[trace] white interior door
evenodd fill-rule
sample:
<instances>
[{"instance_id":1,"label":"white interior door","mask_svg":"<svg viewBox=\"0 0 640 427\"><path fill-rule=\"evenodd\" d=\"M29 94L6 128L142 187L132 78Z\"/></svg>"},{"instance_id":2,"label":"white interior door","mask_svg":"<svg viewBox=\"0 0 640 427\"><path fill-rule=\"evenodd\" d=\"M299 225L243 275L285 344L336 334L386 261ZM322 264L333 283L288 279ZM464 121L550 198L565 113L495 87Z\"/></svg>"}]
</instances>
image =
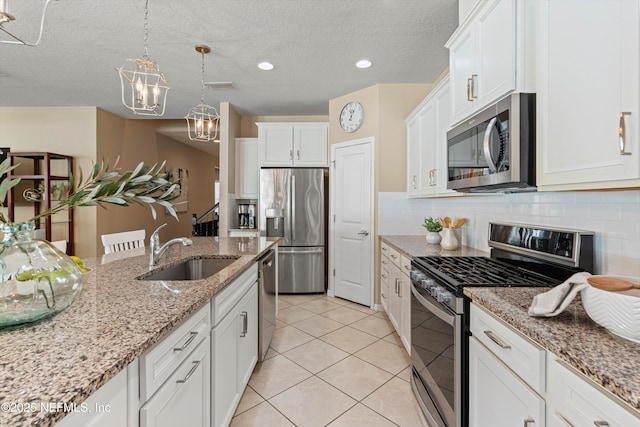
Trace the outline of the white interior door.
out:
<instances>
[{"instance_id":1,"label":"white interior door","mask_svg":"<svg viewBox=\"0 0 640 427\"><path fill-rule=\"evenodd\" d=\"M332 159L333 167L331 176L333 220L330 224L332 231L332 242L333 292L335 296L369 306L373 304L373 216L373 168L372 163L373 137L332 145Z\"/></svg>"}]
</instances>

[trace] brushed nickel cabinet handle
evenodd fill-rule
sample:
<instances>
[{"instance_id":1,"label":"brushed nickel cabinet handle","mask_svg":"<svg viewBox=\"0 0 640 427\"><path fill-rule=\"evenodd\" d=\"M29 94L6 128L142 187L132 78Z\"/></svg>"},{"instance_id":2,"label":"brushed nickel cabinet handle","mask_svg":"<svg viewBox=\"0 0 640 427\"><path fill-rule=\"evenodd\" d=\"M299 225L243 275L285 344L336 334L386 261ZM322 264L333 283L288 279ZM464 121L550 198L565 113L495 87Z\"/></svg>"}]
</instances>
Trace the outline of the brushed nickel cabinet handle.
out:
<instances>
[{"instance_id":1,"label":"brushed nickel cabinet handle","mask_svg":"<svg viewBox=\"0 0 640 427\"><path fill-rule=\"evenodd\" d=\"M299 160L300 160L300 150L298 149L296 153L296 159Z\"/></svg>"},{"instance_id":2,"label":"brushed nickel cabinet handle","mask_svg":"<svg viewBox=\"0 0 640 427\"><path fill-rule=\"evenodd\" d=\"M471 93L471 84L472 80L473 79L469 78L467 80L467 98L469 102L473 101L473 99Z\"/></svg>"},{"instance_id":3,"label":"brushed nickel cabinet handle","mask_svg":"<svg viewBox=\"0 0 640 427\"><path fill-rule=\"evenodd\" d=\"M504 343L500 339L496 337L493 331L487 330L483 332L486 335L495 343L499 346L504 349L511 349L511 346L508 345Z\"/></svg>"},{"instance_id":4,"label":"brushed nickel cabinet handle","mask_svg":"<svg viewBox=\"0 0 640 427\"><path fill-rule=\"evenodd\" d=\"M621 112L619 116L619 135L620 151L620 155L631 155L632 153L626 151L626 132L625 119L625 115L631 115L631 112Z\"/></svg>"},{"instance_id":5,"label":"brushed nickel cabinet handle","mask_svg":"<svg viewBox=\"0 0 640 427\"><path fill-rule=\"evenodd\" d=\"M609 423L606 421L594 421L594 425L598 427L604 427L609 426Z\"/></svg>"},{"instance_id":6,"label":"brushed nickel cabinet handle","mask_svg":"<svg viewBox=\"0 0 640 427\"><path fill-rule=\"evenodd\" d=\"M290 150L290 160L293 160L293 150Z\"/></svg>"},{"instance_id":7,"label":"brushed nickel cabinet handle","mask_svg":"<svg viewBox=\"0 0 640 427\"><path fill-rule=\"evenodd\" d=\"M187 374L182 380L177 380L176 383L185 383L194 373L198 367L200 365L201 361L196 361L192 362L194 365Z\"/></svg>"},{"instance_id":8,"label":"brushed nickel cabinet handle","mask_svg":"<svg viewBox=\"0 0 640 427\"><path fill-rule=\"evenodd\" d=\"M476 84L478 76L477 74L473 74L471 78L471 98L473 99L477 99L477 91Z\"/></svg>"},{"instance_id":9,"label":"brushed nickel cabinet handle","mask_svg":"<svg viewBox=\"0 0 640 427\"><path fill-rule=\"evenodd\" d=\"M248 313L245 311L244 311L240 314L242 318L243 316L243 328L241 332L240 337L244 337L247 335L248 329Z\"/></svg>"},{"instance_id":10,"label":"brushed nickel cabinet handle","mask_svg":"<svg viewBox=\"0 0 640 427\"><path fill-rule=\"evenodd\" d=\"M191 332L190 335L189 339L181 346L183 347L177 347L172 350L176 351L182 351L188 347L198 334L198 332Z\"/></svg>"}]
</instances>

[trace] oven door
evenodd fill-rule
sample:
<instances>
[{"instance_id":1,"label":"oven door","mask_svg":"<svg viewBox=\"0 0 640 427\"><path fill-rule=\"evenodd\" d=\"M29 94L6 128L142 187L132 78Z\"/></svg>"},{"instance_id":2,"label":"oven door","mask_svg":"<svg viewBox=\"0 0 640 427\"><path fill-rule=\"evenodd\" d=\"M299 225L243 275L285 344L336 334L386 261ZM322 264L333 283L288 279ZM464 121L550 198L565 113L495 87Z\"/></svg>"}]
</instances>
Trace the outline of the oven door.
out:
<instances>
[{"instance_id":1,"label":"oven door","mask_svg":"<svg viewBox=\"0 0 640 427\"><path fill-rule=\"evenodd\" d=\"M411 307L411 334L412 388L429 422L440 427L461 427L461 370L462 316L454 313L436 301L428 291L412 284Z\"/></svg>"}]
</instances>

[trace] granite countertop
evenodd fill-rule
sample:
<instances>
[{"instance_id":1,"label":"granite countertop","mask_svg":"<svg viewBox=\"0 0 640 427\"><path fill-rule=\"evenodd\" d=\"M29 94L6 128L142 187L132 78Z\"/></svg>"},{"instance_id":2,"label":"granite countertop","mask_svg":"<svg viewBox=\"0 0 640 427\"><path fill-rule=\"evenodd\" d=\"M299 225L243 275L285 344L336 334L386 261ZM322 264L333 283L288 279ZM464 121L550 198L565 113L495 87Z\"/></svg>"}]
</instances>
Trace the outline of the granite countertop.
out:
<instances>
[{"instance_id":1,"label":"granite countertop","mask_svg":"<svg viewBox=\"0 0 640 427\"><path fill-rule=\"evenodd\" d=\"M440 245L427 244L424 235L381 235L380 238L384 241L409 257L420 256L489 256L489 253L465 246L460 246L457 250L451 251L443 250Z\"/></svg>"},{"instance_id":2,"label":"granite countertop","mask_svg":"<svg viewBox=\"0 0 640 427\"><path fill-rule=\"evenodd\" d=\"M193 237L193 246L174 245L166 253L157 267L149 267L149 250L125 252L85 260L85 267L92 269L83 276L83 290L69 308L50 319L34 325L11 331L0 331L0 403L13 405L14 409L33 404L39 410L31 411L0 411L0 426L50 426L65 416L64 412L39 412L40 403L62 403L79 405L91 394L199 309L243 272L263 253L278 241L261 238L229 238ZM239 256L238 260L214 276L201 280L168 282L154 281L139 281L134 278L153 269L172 264L191 257L216 255Z\"/></svg>"},{"instance_id":3,"label":"granite countertop","mask_svg":"<svg viewBox=\"0 0 640 427\"><path fill-rule=\"evenodd\" d=\"M464 293L479 305L485 308L520 332L551 352L594 382L612 393L636 411L636 416L640 416L640 378L638 356L640 345L616 336L594 323L585 312L579 297L570 304L564 312L557 316L548 318L532 317L528 315L528 309L535 295L544 291L539 288L473 288L469 287L464 289Z\"/></svg>"}]
</instances>

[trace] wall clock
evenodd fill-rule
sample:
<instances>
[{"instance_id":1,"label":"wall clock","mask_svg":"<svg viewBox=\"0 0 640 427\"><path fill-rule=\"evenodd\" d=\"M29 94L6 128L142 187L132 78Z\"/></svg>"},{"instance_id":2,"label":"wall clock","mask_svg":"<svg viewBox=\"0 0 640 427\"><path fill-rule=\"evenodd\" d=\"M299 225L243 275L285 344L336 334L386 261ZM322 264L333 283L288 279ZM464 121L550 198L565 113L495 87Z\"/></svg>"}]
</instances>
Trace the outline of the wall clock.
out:
<instances>
[{"instance_id":1,"label":"wall clock","mask_svg":"<svg viewBox=\"0 0 640 427\"><path fill-rule=\"evenodd\" d=\"M364 119L364 109L362 105L358 102L353 101L346 104L342 109L340 115L340 124L343 130L350 133L356 131L361 125Z\"/></svg>"}]
</instances>

